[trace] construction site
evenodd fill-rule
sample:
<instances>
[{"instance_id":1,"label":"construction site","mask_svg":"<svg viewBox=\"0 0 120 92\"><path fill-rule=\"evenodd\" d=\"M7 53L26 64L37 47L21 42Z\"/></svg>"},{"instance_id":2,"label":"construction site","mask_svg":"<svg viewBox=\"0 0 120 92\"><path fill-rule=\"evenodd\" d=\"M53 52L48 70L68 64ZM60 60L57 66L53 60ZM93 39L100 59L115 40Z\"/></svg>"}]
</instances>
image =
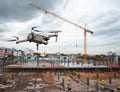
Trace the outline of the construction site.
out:
<instances>
[{"instance_id":1,"label":"construction site","mask_svg":"<svg viewBox=\"0 0 120 92\"><path fill-rule=\"evenodd\" d=\"M32 10L36 11L38 10L42 16L41 19L46 15L50 15L51 16L46 16L51 18L51 21L55 19L51 17L57 18L63 22L67 23L74 27L79 28L79 30L82 30L83 34L83 53L77 56L75 55L66 55L62 53L62 54L59 53L55 55L50 55L49 57L45 56L40 56L40 53L34 53L34 55L29 54L25 55L24 51L20 50L18 51L14 49L11 50L12 55L7 49L2 48L0 49L1 53L0 60L0 92L120 92L120 56L115 53L108 55L101 54L101 55L92 55L87 54L87 36L88 34L92 35L96 31L92 31L87 28L87 24L85 22L85 26L82 26L68 19L61 16L60 15L43 8L40 6L30 1L25 0L26 3L27 1L28 7L27 6L26 9L30 9L35 8ZM55 37L55 42L57 42L58 37L58 33L63 32L60 30L49 30L48 35L45 35L38 33L41 32L40 25L37 26L32 26L31 28L31 32L27 33L28 34L25 38L21 40L18 36L13 36L14 39L9 39L6 41L13 42L13 40L17 44L25 42L35 43L37 51L39 51L39 45L48 45L48 41L49 41L51 37ZM110 40L106 40L104 45L101 40L102 45L104 46ZM42 22L48 22L49 24L50 19L47 19ZM70 46L74 38L72 38L71 43L67 44L67 46L69 45ZM95 52L104 49L95 48L97 49ZM31 26L32 21L31 23L26 24L27 26ZM40 19L36 18L33 24L38 20ZM68 39L67 38L69 34L68 35L67 33L66 38L63 37L63 39ZM91 41L92 42L96 41L96 40L97 36L96 37L96 38ZM75 42L76 48L80 45L76 44ZM73 16L76 14L67 14ZM90 48L94 48L93 44ZM49 44L54 47L56 45L54 45ZM65 46L63 44L62 50ZM16 33L17 34L21 34L20 32ZM69 52L72 49L70 48L71 49L67 51ZM99 43L96 45L99 46ZM56 24L57 26L57 22L55 22ZM62 41L60 42L64 42L66 41ZM28 45L25 47L29 47ZM92 49L94 53L94 49ZM101 36L104 38L106 37ZM49 47L44 48L45 49ZM106 49L109 50L109 48ZM43 15L41 14L44 13ZM95 20L98 18L94 19ZM103 23L104 24L107 22ZM6 27L7 23L5 26ZM108 29L110 28L105 28ZM98 34L100 33L99 31ZM110 32L105 32L108 33ZM50 50L51 52L51 47ZM100 51L103 52L105 51ZM14 54L15 51L15 56ZM20 51L20 56L19 54Z\"/></svg>"},{"instance_id":2,"label":"construction site","mask_svg":"<svg viewBox=\"0 0 120 92\"><path fill-rule=\"evenodd\" d=\"M0 75L0 92L119 92L120 90L120 67L100 66L91 66L93 67L84 66L76 67L75 65L72 67L67 67L61 64L59 64L56 62L55 61L54 66L47 62L42 62L38 64L37 62L29 62L23 65L15 64L8 65L3 67L3 70Z\"/></svg>"}]
</instances>

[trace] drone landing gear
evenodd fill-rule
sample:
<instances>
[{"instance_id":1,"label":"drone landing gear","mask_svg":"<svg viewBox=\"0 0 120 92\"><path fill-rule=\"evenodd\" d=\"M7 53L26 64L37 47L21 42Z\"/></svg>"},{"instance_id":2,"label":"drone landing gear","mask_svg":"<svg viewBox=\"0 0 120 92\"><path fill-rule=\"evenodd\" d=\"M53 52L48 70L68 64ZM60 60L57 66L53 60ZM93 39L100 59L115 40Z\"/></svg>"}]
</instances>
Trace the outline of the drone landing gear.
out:
<instances>
[{"instance_id":1,"label":"drone landing gear","mask_svg":"<svg viewBox=\"0 0 120 92\"><path fill-rule=\"evenodd\" d=\"M39 44L36 44L37 48L38 51L39 49Z\"/></svg>"}]
</instances>

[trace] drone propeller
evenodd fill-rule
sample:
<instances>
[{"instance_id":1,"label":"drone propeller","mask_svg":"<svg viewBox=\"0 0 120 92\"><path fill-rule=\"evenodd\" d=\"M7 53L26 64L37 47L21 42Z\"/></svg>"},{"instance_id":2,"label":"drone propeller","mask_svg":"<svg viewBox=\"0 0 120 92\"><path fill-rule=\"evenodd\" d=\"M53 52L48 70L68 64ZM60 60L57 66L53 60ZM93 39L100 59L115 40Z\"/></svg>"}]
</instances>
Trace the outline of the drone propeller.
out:
<instances>
[{"instance_id":1,"label":"drone propeller","mask_svg":"<svg viewBox=\"0 0 120 92\"><path fill-rule=\"evenodd\" d=\"M34 29L39 27L41 26L36 26L31 28L33 29L31 30L35 30Z\"/></svg>"},{"instance_id":2,"label":"drone propeller","mask_svg":"<svg viewBox=\"0 0 120 92\"><path fill-rule=\"evenodd\" d=\"M60 30L56 31L49 31L49 33L55 33L56 38L55 42L57 42L58 37L58 33L63 31L58 31Z\"/></svg>"},{"instance_id":3,"label":"drone propeller","mask_svg":"<svg viewBox=\"0 0 120 92\"><path fill-rule=\"evenodd\" d=\"M34 30L32 31L39 32L43 32L39 30Z\"/></svg>"},{"instance_id":4,"label":"drone propeller","mask_svg":"<svg viewBox=\"0 0 120 92\"><path fill-rule=\"evenodd\" d=\"M11 40L4 40L7 41L12 42L17 40L15 39Z\"/></svg>"},{"instance_id":5,"label":"drone propeller","mask_svg":"<svg viewBox=\"0 0 120 92\"><path fill-rule=\"evenodd\" d=\"M56 33L61 32L63 31L49 31L49 33Z\"/></svg>"},{"instance_id":6,"label":"drone propeller","mask_svg":"<svg viewBox=\"0 0 120 92\"><path fill-rule=\"evenodd\" d=\"M16 41L16 45L19 40L20 39L16 36L12 36L17 39L8 40L4 40L7 41L11 42Z\"/></svg>"},{"instance_id":7,"label":"drone propeller","mask_svg":"<svg viewBox=\"0 0 120 92\"><path fill-rule=\"evenodd\" d=\"M39 30L35 30L33 29L37 28L41 26L35 26L37 27L32 27L32 31L38 32L42 32Z\"/></svg>"},{"instance_id":8,"label":"drone propeller","mask_svg":"<svg viewBox=\"0 0 120 92\"><path fill-rule=\"evenodd\" d=\"M15 36L12 37L17 38L15 39L19 40L19 37Z\"/></svg>"}]
</instances>

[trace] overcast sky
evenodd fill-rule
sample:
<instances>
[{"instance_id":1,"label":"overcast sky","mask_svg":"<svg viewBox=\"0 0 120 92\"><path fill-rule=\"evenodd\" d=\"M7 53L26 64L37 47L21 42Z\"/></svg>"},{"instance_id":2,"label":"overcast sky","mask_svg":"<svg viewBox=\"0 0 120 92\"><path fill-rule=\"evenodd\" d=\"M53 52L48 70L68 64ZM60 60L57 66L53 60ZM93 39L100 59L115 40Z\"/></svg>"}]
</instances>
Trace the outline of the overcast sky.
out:
<instances>
[{"instance_id":1,"label":"overcast sky","mask_svg":"<svg viewBox=\"0 0 120 92\"><path fill-rule=\"evenodd\" d=\"M87 53L90 54L105 54L110 51L115 52L120 55L120 40L119 42L120 36L120 0L0 0L0 47L8 47L12 48L13 47L19 49L23 49L28 48L32 49L36 52L36 44L34 43L29 43L29 42L18 44L16 46L15 42L6 42L2 39L13 39L12 36L15 35L20 37L20 39L24 39L26 38L28 33L31 31L31 27L36 26L40 26L40 28L38 28L44 32L43 34L50 30L61 30L62 32L63 33L59 33L58 41L56 44L55 39L56 38L51 38L48 45L39 45L39 52L54 53L58 52L65 53L83 53L84 49L83 45L84 43L84 35L83 30L57 18L51 15L43 13L43 12L39 10L34 7L30 6L31 1L32 2L39 6L44 8L57 14L69 20L82 26L86 24L88 29L92 30L95 33L92 35L88 33L87 36Z\"/></svg>"}]
</instances>

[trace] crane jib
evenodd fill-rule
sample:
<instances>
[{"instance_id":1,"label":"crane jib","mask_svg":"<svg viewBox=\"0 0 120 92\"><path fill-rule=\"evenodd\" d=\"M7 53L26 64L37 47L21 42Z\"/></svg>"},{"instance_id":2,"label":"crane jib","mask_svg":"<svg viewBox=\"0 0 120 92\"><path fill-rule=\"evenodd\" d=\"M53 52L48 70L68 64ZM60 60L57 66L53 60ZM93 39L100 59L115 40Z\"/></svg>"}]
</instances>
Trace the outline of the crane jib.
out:
<instances>
[{"instance_id":1,"label":"crane jib","mask_svg":"<svg viewBox=\"0 0 120 92\"><path fill-rule=\"evenodd\" d=\"M38 9L39 9L47 14L47 13L57 17L64 21L65 21L71 24L80 28L89 33L93 34L93 31L92 31L81 26L66 19L52 12L46 10L38 6L33 3L30 4L30 5L37 8Z\"/></svg>"}]
</instances>

